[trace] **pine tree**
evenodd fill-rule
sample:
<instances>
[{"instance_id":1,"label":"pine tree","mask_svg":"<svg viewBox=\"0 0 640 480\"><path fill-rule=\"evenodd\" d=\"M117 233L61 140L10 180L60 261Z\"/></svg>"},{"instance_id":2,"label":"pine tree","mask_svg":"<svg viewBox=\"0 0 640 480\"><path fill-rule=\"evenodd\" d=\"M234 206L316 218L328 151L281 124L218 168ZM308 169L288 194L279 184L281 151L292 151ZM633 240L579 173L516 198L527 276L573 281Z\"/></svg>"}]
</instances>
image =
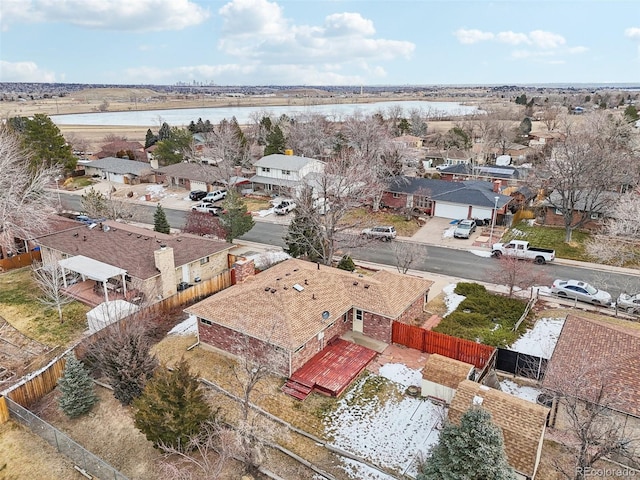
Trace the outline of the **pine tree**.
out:
<instances>
[{"instance_id":1,"label":"pine tree","mask_svg":"<svg viewBox=\"0 0 640 480\"><path fill-rule=\"evenodd\" d=\"M97 399L93 382L84 366L82 362L77 359L73 353L67 357L63 375L58 381L61 394L59 405L62 410L68 417L73 418L77 417L91 410Z\"/></svg>"},{"instance_id":2,"label":"pine tree","mask_svg":"<svg viewBox=\"0 0 640 480\"><path fill-rule=\"evenodd\" d=\"M227 212L220 217L220 223L226 234L225 237L227 242L231 242L235 239L243 235L252 229L255 223L247 208L246 204L240 195L234 191L229 191L222 205Z\"/></svg>"},{"instance_id":3,"label":"pine tree","mask_svg":"<svg viewBox=\"0 0 640 480\"><path fill-rule=\"evenodd\" d=\"M145 142L145 148L148 148L155 144L158 140L157 136L153 134L152 130L148 129L146 133Z\"/></svg>"},{"instance_id":4,"label":"pine tree","mask_svg":"<svg viewBox=\"0 0 640 480\"><path fill-rule=\"evenodd\" d=\"M158 204L156 210L154 214L154 230L161 233L170 234L170 226L167 220L165 213L160 204Z\"/></svg>"},{"instance_id":5,"label":"pine tree","mask_svg":"<svg viewBox=\"0 0 640 480\"><path fill-rule=\"evenodd\" d=\"M107 197L99 191L91 187L86 193L82 194L81 206L84 213L90 217L97 218L105 216L107 209Z\"/></svg>"},{"instance_id":6,"label":"pine tree","mask_svg":"<svg viewBox=\"0 0 640 480\"><path fill-rule=\"evenodd\" d=\"M284 153L285 145L285 138L283 133L280 127L277 124L270 133L266 137L267 144L264 151L264 155L279 154Z\"/></svg>"},{"instance_id":7,"label":"pine tree","mask_svg":"<svg viewBox=\"0 0 640 480\"><path fill-rule=\"evenodd\" d=\"M430 455L419 468L417 480L467 480L471 479L494 480L515 480L515 474L513 470L508 464L504 450L503 437L499 427L492 423L490 414L481 408L473 407L462 416L460 425L447 424L440 433L439 443L433 448Z\"/></svg>"},{"instance_id":8,"label":"pine tree","mask_svg":"<svg viewBox=\"0 0 640 480\"><path fill-rule=\"evenodd\" d=\"M185 360L181 360L172 371L166 368L157 369L155 375L147 384L141 396L133 402L134 412L134 422L137 428L157 447L161 445L170 446L180 450L188 446L189 438L197 434L205 422L211 419L213 414L196 377L190 374L188 364Z\"/></svg>"},{"instance_id":9,"label":"pine tree","mask_svg":"<svg viewBox=\"0 0 640 480\"><path fill-rule=\"evenodd\" d=\"M170 137L171 133L171 128L168 123L165 122L164 121L159 130L158 137L158 141L162 141Z\"/></svg>"}]
</instances>

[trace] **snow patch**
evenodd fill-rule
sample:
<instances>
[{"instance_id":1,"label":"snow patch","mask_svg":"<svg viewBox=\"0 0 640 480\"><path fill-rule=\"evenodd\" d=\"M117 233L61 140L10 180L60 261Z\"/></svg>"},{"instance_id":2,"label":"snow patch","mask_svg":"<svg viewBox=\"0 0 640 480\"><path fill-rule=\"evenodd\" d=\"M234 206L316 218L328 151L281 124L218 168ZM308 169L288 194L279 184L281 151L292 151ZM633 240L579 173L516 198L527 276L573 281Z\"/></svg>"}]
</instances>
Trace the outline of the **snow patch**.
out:
<instances>
[{"instance_id":1,"label":"snow patch","mask_svg":"<svg viewBox=\"0 0 640 480\"><path fill-rule=\"evenodd\" d=\"M408 368L405 364L393 364L389 363L380 367L379 372L380 375L388 379L405 387L408 387L412 385L421 385L422 381L422 375L420 371Z\"/></svg>"},{"instance_id":2,"label":"snow patch","mask_svg":"<svg viewBox=\"0 0 640 480\"><path fill-rule=\"evenodd\" d=\"M509 347L510 350L547 359L551 358L564 323L564 318L541 318L536 323L532 329L528 329L520 338Z\"/></svg>"},{"instance_id":3,"label":"snow patch","mask_svg":"<svg viewBox=\"0 0 640 480\"><path fill-rule=\"evenodd\" d=\"M481 257L488 258L492 257L492 253L490 251L478 250L470 250L468 251L474 255Z\"/></svg>"},{"instance_id":4,"label":"snow patch","mask_svg":"<svg viewBox=\"0 0 640 480\"><path fill-rule=\"evenodd\" d=\"M511 229L511 233L516 237L523 237L527 236L527 233L520 230L516 228L512 228L514 229Z\"/></svg>"},{"instance_id":5,"label":"snow patch","mask_svg":"<svg viewBox=\"0 0 640 480\"><path fill-rule=\"evenodd\" d=\"M197 319L194 315L190 315L187 319L173 327L168 333L168 335L197 335L198 331L197 324Z\"/></svg>"},{"instance_id":6,"label":"snow patch","mask_svg":"<svg viewBox=\"0 0 640 480\"><path fill-rule=\"evenodd\" d=\"M442 236L443 240L445 238L452 238L454 237L454 233L456 226L452 226L443 231Z\"/></svg>"},{"instance_id":7,"label":"snow patch","mask_svg":"<svg viewBox=\"0 0 640 480\"><path fill-rule=\"evenodd\" d=\"M508 379L505 379L500 382L501 390L504 392L525 400L535 403L538 396L541 392L541 390L533 387L520 385Z\"/></svg>"},{"instance_id":8,"label":"snow patch","mask_svg":"<svg viewBox=\"0 0 640 480\"><path fill-rule=\"evenodd\" d=\"M261 210L253 212L253 215L261 217L265 217L274 213L274 208L268 208L270 209L262 210Z\"/></svg>"},{"instance_id":9,"label":"snow patch","mask_svg":"<svg viewBox=\"0 0 640 480\"><path fill-rule=\"evenodd\" d=\"M284 251L273 251L268 251L258 254L250 255L245 258L249 259L253 259L255 268L262 270L266 269L274 265L292 257Z\"/></svg>"},{"instance_id":10,"label":"snow patch","mask_svg":"<svg viewBox=\"0 0 640 480\"><path fill-rule=\"evenodd\" d=\"M454 291L457 284L447 284L443 289L445 296L444 301L447 308L447 312L443 316L444 318L456 310L460 304L466 297L461 295L455 294Z\"/></svg>"}]
</instances>

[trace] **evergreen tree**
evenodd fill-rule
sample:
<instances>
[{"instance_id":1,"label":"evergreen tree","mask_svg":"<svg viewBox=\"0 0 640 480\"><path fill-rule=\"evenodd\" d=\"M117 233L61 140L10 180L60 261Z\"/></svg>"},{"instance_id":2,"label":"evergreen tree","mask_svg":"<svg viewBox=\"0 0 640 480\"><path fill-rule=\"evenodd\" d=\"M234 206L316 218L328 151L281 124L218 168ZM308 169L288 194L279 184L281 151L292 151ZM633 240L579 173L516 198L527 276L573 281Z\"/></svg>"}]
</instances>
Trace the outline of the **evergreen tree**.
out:
<instances>
[{"instance_id":1,"label":"evergreen tree","mask_svg":"<svg viewBox=\"0 0 640 480\"><path fill-rule=\"evenodd\" d=\"M189 130L178 127L171 127L166 137L161 139L157 142L157 146L154 152L154 156L159 162L163 166L179 163L185 159L185 153L189 152L193 139L192 135Z\"/></svg>"},{"instance_id":2,"label":"evergreen tree","mask_svg":"<svg viewBox=\"0 0 640 480\"><path fill-rule=\"evenodd\" d=\"M341 259L337 266L338 269L347 270L345 271L353 272L355 269L355 265L352 259L349 255L344 255Z\"/></svg>"},{"instance_id":3,"label":"evergreen tree","mask_svg":"<svg viewBox=\"0 0 640 480\"><path fill-rule=\"evenodd\" d=\"M420 465L417 480L468 480L472 479L493 480L515 480L515 474L513 470L508 464L504 450L503 437L499 427L492 423L490 414L484 409L477 407L473 407L462 416L460 425L448 424L441 431L438 444L433 448L429 457Z\"/></svg>"},{"instance_id":4,"label":"evergreen tree","mask_svg":"<svg viewBox=\"0 0 640 480\"><path fill-rule=\"evenodd\" d=\"M156 210L154 214L154 230L161 233L170 234L170 226L168 222L164 211L160 204L158 204Z\"/></svg>"},{"instance_id":5,"label":"evergreen tree","mask_svg":"<svg viewBox=\"0 0 640 480\"><path fill-rule=\"evenodd\" d=\"M225 200L222 205L227 212L220 217L220 223L226 234L225 235L227 242L231 242L235 239L243 235L252 229L255 223L242 198L239 194L232 190L229 191Z\"/></svg>"},{"instance_id":6,"label":"evergreen tree","mask_svg":"<svg viewBox=\"0 0 640 480\"><path fill-rule=\"evenodd\" d=\"M190 374L188 364L183 358L172 371L166 368L157 369L152 379L147 384L141 396L133 402L135 426L157 447L161 445L170 446L181 450L188 446L189 438L199 433L203 424L212 418L213 414L205 398L197 378Z\"/></svg>"},{"instance_id":7,"label":"evergreen tree","mask_svg":"<svg viewBox=\"0 0 640 480\"><path fill-rule=\"evenodd\" d=\"M397 128L400 135L403 135L411 131L411 126L409 122L406 118L401 118Z\"/></svg>"},{"instance_id":8,"label":"evergreen tree","mask_svg":"<svg viewBox=\"0 0 640 480\"><path fill-rule=\"evenodd\" d=\"M146 134L145 141L145 149L150 147L155 144L158 140L157 136L153 134L152 130L148 129Z\"/></svg>"},{"instance_id":9,"label":"evergreen tree","mask_svg":"<svg viewBox=\"0 0 640 480\"><path fill-rule=\"evenodd\" d=\"M264 151L264 155L279 154L284 153L285 147L285 138L283 133L280 127L277 124L270 133L268 133L266 138L267 144Z\"/></svg>"},{"instance_id":10,"label":"evergreen tree","mask_svg":"<svg viewBox=\"0 0 640 480\"><path fill-rule=\"evenodd\" d=\"M77 359L72 352L66 359L63 375L57 382L61 392L61 396L59 400L59 405L63 412L70 418L74 418L90 411L93 406L97 401L94 384L82 362Z\"/></svg>"},{"instance_id":11,"label":"evergreen tree","mask_svg":"<svg viewBox=\"0 0 640 480\"><path fill-rule=\"evenodd\" d=\"M169 138L171 131L171 127L165 122L164 121L159 130L158 136L158 140L161 141L166 139Z\"/></svg>"},{"instance_id":12,"label":"evergreen tree","mask_svg":"<svg viewBox=\"0 0 640 480\"><path fill-rule=\"evenodd\" d=\"M525 117L522 121L519 126L519 130L520 134L524 136L529 134L531 131L532 127L532 123L530 119L531 118Z\"/></svg>"},{"instance_id":13,"label":"evergreen tree","mask_svg":"<svg viewBox=\"0 0 640 480\"><path fill-rule=\"evenodd\" d=\"M629 122L634 122L640 119L640 116L637 109L634 105L630 105L625 108L624 113L624 118Z\"/></svg>"},{"instance_id":14,"label":"evergreen tree","mask_svg":"<svg viewBox=\"0 0 640 480\"><path fill-rule=\"evenodd\" d=\"M46 114L35 114L32 118L28 118L23 121L18 122L24 129L22 133L24 146L33 153L32 160L32 168L36 168L41 165L45 167L49 167L60 166L69 171L74 169L77 162L76 158L72 152L71 146L67 144L65 139L56 124Z\"/></svg>"}]
</instances>

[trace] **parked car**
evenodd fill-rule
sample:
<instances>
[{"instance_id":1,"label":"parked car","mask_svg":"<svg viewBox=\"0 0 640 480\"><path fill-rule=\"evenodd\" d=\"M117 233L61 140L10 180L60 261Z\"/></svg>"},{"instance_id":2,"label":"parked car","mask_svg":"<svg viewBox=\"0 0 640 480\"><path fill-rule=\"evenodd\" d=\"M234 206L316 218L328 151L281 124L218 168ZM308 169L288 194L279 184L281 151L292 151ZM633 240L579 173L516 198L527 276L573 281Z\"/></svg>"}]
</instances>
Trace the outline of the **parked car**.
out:
<instances>
[{"instance_id":1,"label":"parked car","mask_svg":"<svg viewBox=\"0 0 640 480\"><path fill-rule=\"evenodd\" d=\"M274 208L274 212L278 215L283 215L287 214L296 208L296 203L291 200L285 200L280 203Z\"/></svg>"},{"instance_id":2,"label":"parked car","mask_svg":"<svg viewBox=\"0 0 640 480\"><path fill-rule=\"evenodd\" d=\"M586 282L575 280L562 280L558 279L553 282L551 289L551 292L561 297L575 299L596 305L610 306L612 302L612 297L607 291L600 290Z\"/></svg>"},{"instance_id":3,"label":"parked car","mask_svg":"<svg viewBox=\"0 0 640 480\"><path fill-rule=\"evenodd\" d=\"M190 192L189 197L191 200L195 201L199 201L206 197L207 193L206 191L200 190L195 190Z\"/></svg>"},{"instance_id":4,"label":"parked car","mask_svg":"<svg viewBox=\"0 0 640 480\"><path fill-rule=\"evenodd\" d=\"M463 220L459 222L454 231L454 238L464 238L468 239L472 233L476 231L477 225L474 220Z\"/></svg>"},{"instance_id":5,"label":"parked car","mask_svg":"<svg viewBox=\"0 0 640 480\"><path fill-rule=\"evenodd\" d=\"M396 238L397 234L396 230L394 226L375 226L375 227L363 229L361 233L364 237L379 239L383 241L389 241Z\"/></svg>"},{"instance_id":6,"label":"parked car","mask_svg":"<svg viewBox=\"0 0 640 480\"><path fill-rule=\"evenodd\" d=\"M216 191L208 192L201 200L203 201L216 202L225 198L226 198L227 192L224 190L214 190Z\"/></svg>"},{"instance_id":7,"label":"parked car","mask_svg":"<svg viewBox=\"0 0 640 480\"><path fill-rule=\"evenodd\" d=\"M555 258L555 251L551 249L540 248L530 246L529 242L520 240L513 240L508 243L497 243L492 246L492 255L497 258L501 257L502 255L513 256L527 260L531 260L538 264L544 264L553 261Z\"/></svg>"},{"instance_id":8,"label":"parked car","mask_svg":"<svg viewBox=\"0 0 640 480\"><path fill-rule=\"evenodd\" d=\"M223 213L223 209L208 202L204 202L204 201L194 206L190 209L194 212L209 213L215 216L217 216Z\"/></svg>"},{"instance_id":9,"label":"parked car","mask_svg":"<svg viewBox=\"0 0 640 480\"><path fill-rule=\"evenodd\" d=\"M625 293L621 293L616 302L618 308L632 314L640 314L640 293L638 293L631 295Z\"/></svg>"}]
</instances>

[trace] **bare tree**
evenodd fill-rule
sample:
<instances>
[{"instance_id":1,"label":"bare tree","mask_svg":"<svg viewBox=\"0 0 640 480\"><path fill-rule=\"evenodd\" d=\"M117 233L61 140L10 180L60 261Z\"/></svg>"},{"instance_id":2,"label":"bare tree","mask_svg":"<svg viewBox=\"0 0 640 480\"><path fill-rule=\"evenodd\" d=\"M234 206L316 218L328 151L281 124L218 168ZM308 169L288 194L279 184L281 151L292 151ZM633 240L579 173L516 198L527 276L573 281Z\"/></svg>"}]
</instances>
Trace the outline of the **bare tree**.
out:
<instances>
[{"instance_id":1,"label":"bare tree","mask_svg":"<svg viewBox=\"0 0 640 480\"><path fill-rule=\"evenodd\" d=\"M51 216L54 212L52 193L46 190L47 185L59 174L59 170L55 168L36 167L34 171L30 166L30 154L23 149L19 138L5 127L0 127L0 246L11 252L15 249L14 238L27 239L32 238L36 235L45 231Z\"/></svg>"},{"instance_id":2,"label":"bare tree","mask_svg":"<svg viewBox=\"0 0 640 480\"><path fill-rule=\"evenodd\" d=\"M406 274L413 264L419 259L427 255L426 250L424 246L413 242L397 241L392 242L391 248L394 255L396 267L399 273Z\"/></svg>"},{"instance_id":3,"label":"bare tree","mask_svg":"<svg viewBox=\"0 0 640 480\"><path fill-rule=\"evenodd\" d=\"M555 468L565 478L572 480L583 480L589 477L589 471L599 461L611 457L626 458L632 460L638 458L639 439L626 425L624 416L619 413L623 408L625 393L615 386L611 379L610 370L615 367L604 361L594 362L583 352L576 351L574 360L569 364L562 367L563 375L554 375L548 371L545 386L555 394L558 405L556 416L556 423L563 431L560 442L565 446L572 461L570 466L555 461ZM624 358L617 358L616 363L624 364Z\"/></svg>"},{"instance_id":4,"label":"bare tree","mask_svg":"<svg viewBox=\"0 0 640 480\"><path fill-rule=\"evenodd\" d=\"M296 155L317 158L324 158L329 150L333 147L334 137L333 127L324 115L316 114L300 114L293 117L287 126L286 132L287 146L293 150Z\"/></svg>"},{"instance_id":5,"label":"bare tree","mask_svg":"<svg viewBox=\"0 0 640 480\"><path fill-rule=\"evenodd\" d=\"M556 105L545 102L543 107L542 114L540 119L547 129L548 132L555 131L560 125L559 119L560 113L560 107Z\"/></svg>"},{"instance_id":6,"label":"bare tree","mask_svg":"<svg viewBox=\"0 0 640 480\"><path fill-rule=\"evenodd\" d=\"M508 256L504 255L497 259L497 265L491 269L490 276L493 282L500 285L504 285L508 287L508 296L512 298L515 288L525 290L537 285L549 285L551 282L551 277L541 268L533 268L530 262L519 259L514 256ZM533 291L531 291L531 296L533 295Z\"/></svg>"},{"instance_id":7,"label":"bare tree","mask_svg":"<svg viewBox=\"0 0 640 480\"><path fill-rule=\"evenodd\" d=\"M85 153L89 151L91 144L89 140L85 138L80 136L73 132L65 134L65 138L68 144L70 144L74 152L80 152Z\"/></svg>"},{"instance_id":8,"label":"bare tree","mask_svg":"<svg viewBox=\"0 0 640 480\"><path fill-rule=\"evenodd\" d=\"M81 202L83 212L93 218L105 218L113 220L124 219L130 219L133 215L133 204L113 197L113 192L110 192L106 195L97 190L92 187L89 191L83 194Z\"/></svg>"},{"instance_id":9,"label":"bare tree","mask_svg":"<svg viewBox=\"0 0 640 480\"><path fill-rule=\"evenodd\" d=\"M74 299L62 290L65 286L64 273L62 269L56 264L45 265L40 265L34 266L33 270L34 278L41 291L41 295L37 299L45 306L56 309L61 324L64 323L63 314L63 307L68 304L72 303ZM71 280L72 284L75 281Z\"/></svg>"},{"instance_id":10,"label":"bare tree","mask_svg":"<svg viewBox=\"0 0 640 480\"><path fill-rule=\"evenodd\" d=\"M221 239L225 239L225 232L223 227L222 227L218 218L210 214L196 211L193 211L187 214L186 221L183 231L189 233L201 236L213 236Z\"/></svg>"}]
</instances>

